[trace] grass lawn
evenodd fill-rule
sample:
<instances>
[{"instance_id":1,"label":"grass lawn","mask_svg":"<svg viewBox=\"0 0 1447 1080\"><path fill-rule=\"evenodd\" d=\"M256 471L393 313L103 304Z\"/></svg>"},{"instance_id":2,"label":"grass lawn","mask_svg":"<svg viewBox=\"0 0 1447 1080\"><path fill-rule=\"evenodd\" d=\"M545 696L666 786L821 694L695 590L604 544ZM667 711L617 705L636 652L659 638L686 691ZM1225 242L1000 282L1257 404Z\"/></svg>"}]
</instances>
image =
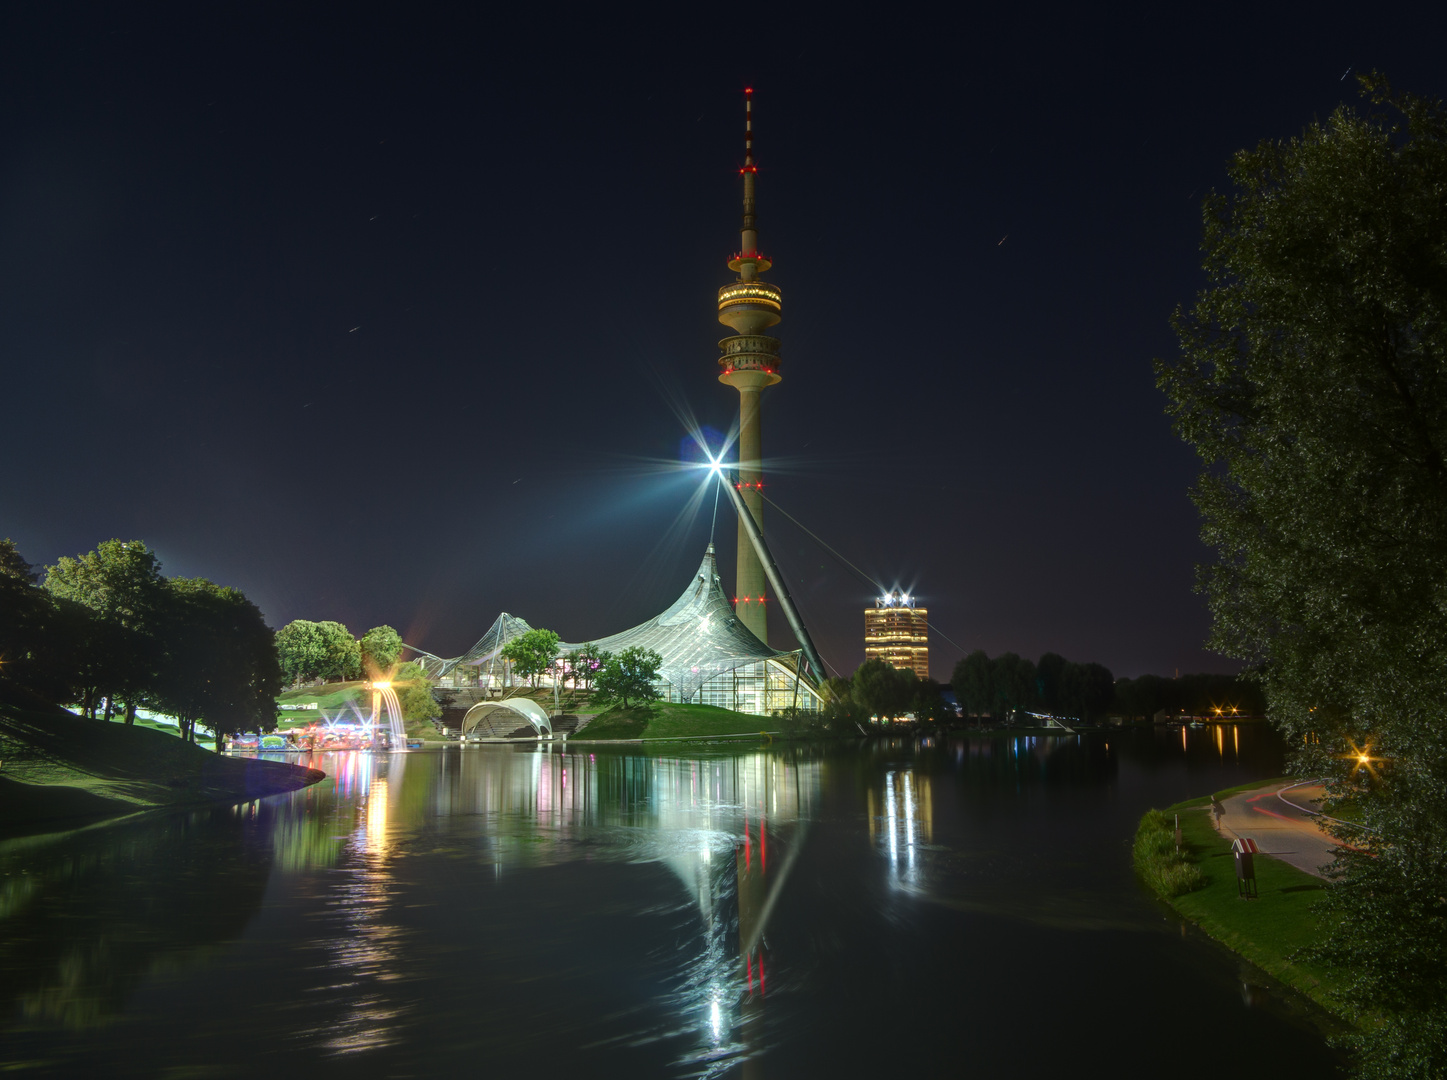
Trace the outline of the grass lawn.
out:
<instances>
[{"instance_id":1,"label":"grass lawn","mask_svg":"<svg viewBox=\"0 0 1447 1080\"><path fill-rule=\"evenodd\" d=\"M288 690L279 695L277 699L278 704L298 705L316 703L321 709L334 710L343 707L349 702L363 704L369 697L362 681L350 681L338 683L329 683L319 687L309 687L296 690Z\"/></svg>"},{"instance_id":2,"label":"grass lawn","mask_svg":"<svg viewBox=\"0 0 1447 1080\"><path fill-rule=\"evenodd\" d=\"M1218 791L1213 796L1205 795L1183 801L1166 808L1165 813L1169 815L1181 810L1190 808L1208 806L1213 797L1220 801L1239 793L1272 785L1283 785L1293 782L1297 778L1289 777L1280 777L1266 781L1253 781Z\"/></svg>"},{"instance_id":3,"label":"grass lawn","mask_svg":"<svg viewBox=\"0 0 1447 1080\"><path fill-rule=\"evenodd\" d=\"M740 713L714 706L687 704L655 703L647 707L619 708L600 714L578 733L577 739L673 739L728 735L757 735L778 726L773 718Z\"/></svg>"},{"instance_id":4,"label":"grass lawn","mask_svg":"<svg viewBox=\"0 0 1447 1080\"><path fill-rule=\"evenodd\" d=\"M370 697L363 681L349 681L286 691L277 697L277 717L279 726L288 728L307 725L318 720L322 711L334 713L353 703L366 715L370 710ZM320 707L316 710L280 710L281 705L301 705L314 703Z\"/></svg>"},{"instance_id":5,"label":"grass lawn","mask_svg":"<svg viewBox=\"0 0 1447 1080\"><path fill-rule=\"evenodd\" d=\"M166 729L86 719L52 704L17 695L0 697L0 832L13 835L156 807L238 802L302 787L323 778L321 772L286 763L256 759L228 758L168 734Z\"/></svg>"},{"instance_id":6,"label":"grass lawn","mask_svg":"<svg viewBox=\"0 0 1447 1080\"><path fill-rule=\"evenodd\" d=\"M1202 871L1206 883L1200 888L1176 897L1162 897L1182 915L1211 936L1288 985L1304 993L1331 1012L1350 1020L1330 994L1336 985L1328 972L1293 959L1292 955L1315 940L1319 921L1313 909L1325 892L1325 881L1270 857L1258 855L1254 860L1260 899L1239 900L1230 841L1216 832L1206 807L1180 804L1165 811L1167 819L1179 811L1183 843L1190 861ZM1261 786L1258 782L1217 794L1226 795Z\"/></svg>"}]
</instances>

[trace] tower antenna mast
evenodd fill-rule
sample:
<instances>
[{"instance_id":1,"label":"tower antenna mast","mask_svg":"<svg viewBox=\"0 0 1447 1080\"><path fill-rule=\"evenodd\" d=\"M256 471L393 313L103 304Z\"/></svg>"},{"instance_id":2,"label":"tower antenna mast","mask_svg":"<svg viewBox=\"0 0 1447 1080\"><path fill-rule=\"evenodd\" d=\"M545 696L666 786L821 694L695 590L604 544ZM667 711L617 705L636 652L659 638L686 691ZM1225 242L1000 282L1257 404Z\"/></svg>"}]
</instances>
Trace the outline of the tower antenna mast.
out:
<instances>
[{"instance_id":1,"label":"tower antenna mast","mask_svg":"<svg viewBox=\"0 0 1447 1080\"><path fill-rule=\"evenodd\" d=\"M737 489L757 530L763 531L762 458L760 403L762 390L780 381L780 341L763 333L781 320L782 293L778 286L760 279L773 263L759 251L756 206L757 165L753 153L752 88L745 88L745 162L740 171L743 182L743 209L740 250L728 261L728 268L738 274L738 279L720 288L718 295L718 319L735 333L719 342L719 381L736 388L740 395ZM737 532L736 614L740 622L767 645L767 574L742 519Z\"/></svg>"}]
</instances>

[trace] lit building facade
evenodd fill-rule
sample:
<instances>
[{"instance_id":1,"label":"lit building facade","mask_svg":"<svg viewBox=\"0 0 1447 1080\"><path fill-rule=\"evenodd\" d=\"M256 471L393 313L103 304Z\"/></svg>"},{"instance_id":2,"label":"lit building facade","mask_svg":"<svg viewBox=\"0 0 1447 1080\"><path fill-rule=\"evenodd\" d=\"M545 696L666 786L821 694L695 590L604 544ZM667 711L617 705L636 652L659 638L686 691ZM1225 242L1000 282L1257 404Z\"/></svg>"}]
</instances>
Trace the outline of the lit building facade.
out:
<instances>
[{"instance_id":1,"label":"lit building facade","mask_svg":"<svg viewBox=\"0 0 1447 1080\"><path fill-rule=\"evenodd\" d=\"M898 668L913 670L920 679L929 678L928 610L916 606L914 597L896 590L877 600L876 605L865 610L865 660L880 659Z\"/></svg>"}]
</instances>

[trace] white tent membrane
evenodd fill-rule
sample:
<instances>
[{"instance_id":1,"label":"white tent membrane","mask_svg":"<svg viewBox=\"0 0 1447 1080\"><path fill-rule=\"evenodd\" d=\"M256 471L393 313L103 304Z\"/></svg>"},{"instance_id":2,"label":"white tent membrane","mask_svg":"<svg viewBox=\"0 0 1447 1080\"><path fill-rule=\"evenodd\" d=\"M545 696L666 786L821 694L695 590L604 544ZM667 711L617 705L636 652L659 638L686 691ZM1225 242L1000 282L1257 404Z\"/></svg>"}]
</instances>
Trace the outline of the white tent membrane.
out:
<instances>
[{"instance_id":1,"label":"white tent membrane","mask_svg":"<svg viewBox=\"0 0 1447 1080\"><path fill-rule=\"evenodd\" d=\"M747 713L766 714L792 707L813 710L821 706L817 688L807 674L799 678L800 652L772 650L738 621L717 572L712 543L685 591L663 613L634 627L591 642L598 650L616 653L634 646L656 651L662 658L659 687L667 701L717 705ZM496 684L503 667L497 656L503 645L531 629L525 621L506 613L499 615L485 635L463 656L450 660L425 656L422 662L429 676L453 684ZM559 643L562 656L580 649L583 643Z\"/></svg>"},{"instance_id":2,"label":"white tent membrane","mask_svg":"<svg viewBox=\"0 0 1447 1080\"><path fill-rule=\"evenodd\" d=\"M463 733L469 735L505 737L525 723L530 724L536 734L552 733L552 723L545 710L532 699L516 697L498 701L483 702L473 706L465 715L462 726Z\"/></svg>"}]
</instances>

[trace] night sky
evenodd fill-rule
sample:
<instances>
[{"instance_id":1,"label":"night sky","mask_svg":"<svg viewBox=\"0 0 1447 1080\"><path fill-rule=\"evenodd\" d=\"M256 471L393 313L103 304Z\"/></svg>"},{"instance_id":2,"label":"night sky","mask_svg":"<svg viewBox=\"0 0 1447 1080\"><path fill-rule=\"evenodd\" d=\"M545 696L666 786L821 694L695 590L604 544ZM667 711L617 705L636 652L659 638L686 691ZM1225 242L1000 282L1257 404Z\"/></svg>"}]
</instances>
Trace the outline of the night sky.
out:
<instances>
[{"instance_id":1,"label":"night sky","mask_svg":"<svg viewBox=\"0 0 1447 1080\"><path fill-rule=\"evenodd\" d=\"M239 586L277 628L296 617L397 626L408 642L448 657L464 651L503 609L578 642L649 618L682 591L708 540L712 501L685 515L702 475L670 468L689 447L683 415L723 433L737 414L737 392L716 382L716 294L738 242L743 86L755 87L761 247L784 294L782 382L763 398L767 494L878 581L916 590L935 624L962 648L1101 661L1119 675L1233 668L1202 648L1209 620L1192 584L1204 551L1188 492L1197 461L1170 431L1149 364L1175 351L1168 315L1200 289L1200 203L1236 149L1293 133L1358 95L1347 70L1383 69L1399 87L1444 96L1444 10L1323 5L1097 8L703 5L651 9L397 5L383 11L296 5L7 5L0 17L0 528L31 562L50 563L112 537L145 539L169 572ZM825 660L848 672L862 660L862 611L872 591L775 514L765 527ZM735 530L720 507L721 568L732 585ZM932 674L946 680L961 652L935 637Z\"/></svg>"}]
</instances>

